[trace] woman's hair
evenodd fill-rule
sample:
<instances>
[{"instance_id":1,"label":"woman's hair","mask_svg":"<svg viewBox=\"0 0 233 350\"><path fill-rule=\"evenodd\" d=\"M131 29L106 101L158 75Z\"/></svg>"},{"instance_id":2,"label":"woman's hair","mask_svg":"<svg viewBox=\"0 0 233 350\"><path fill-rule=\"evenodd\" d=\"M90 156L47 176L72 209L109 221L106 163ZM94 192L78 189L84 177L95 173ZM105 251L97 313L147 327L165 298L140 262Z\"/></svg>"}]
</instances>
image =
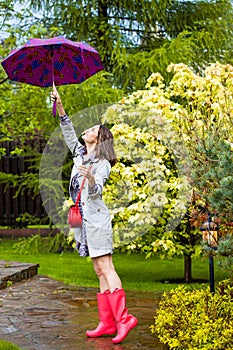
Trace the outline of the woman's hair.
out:
<instances>
[{"instance_id":1,"label":"woman's hair","mask_svg":"<svg viewBox=\"0 0 233 350\"><path fill-rule=\"evenodd\" d=\"M105 126L101 124L100 125L97 138L96 155L99 159L106 159L110 162L111 166L115 165L117 161L116 154L114 148L114 140L112 132Z\"/></svg>"}]
</instances>

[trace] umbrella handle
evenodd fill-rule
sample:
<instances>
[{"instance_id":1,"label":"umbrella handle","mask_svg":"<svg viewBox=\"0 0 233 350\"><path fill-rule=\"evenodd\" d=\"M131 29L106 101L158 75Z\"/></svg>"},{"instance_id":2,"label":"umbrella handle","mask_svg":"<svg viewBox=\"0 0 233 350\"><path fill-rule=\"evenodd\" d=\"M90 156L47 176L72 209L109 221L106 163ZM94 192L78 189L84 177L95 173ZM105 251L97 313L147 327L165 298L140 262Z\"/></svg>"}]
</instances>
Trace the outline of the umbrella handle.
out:
<instances>
[{"instance_id":1,"label":"umbrella handle","mask_svg":"<svg viewBox=\"0 0 233 350\"><path fill-rule=\"evenodd\" d=\"M56 117L56 101L57 100L53 101L53 108L52 113L53 111L53 116Z\"/></svg>"},{"instance_id":2,"label":"umbrella handle","mask_svg":"<svg viewBox=\"0 0 233 350\"><path fill-rule=\"evenodd\" d=\"M54 117L56 117L56 98L53 102L53 107L52 112ZM53 75L53 90L55 88L54 77Z\"/></svg>"}]
</instances>

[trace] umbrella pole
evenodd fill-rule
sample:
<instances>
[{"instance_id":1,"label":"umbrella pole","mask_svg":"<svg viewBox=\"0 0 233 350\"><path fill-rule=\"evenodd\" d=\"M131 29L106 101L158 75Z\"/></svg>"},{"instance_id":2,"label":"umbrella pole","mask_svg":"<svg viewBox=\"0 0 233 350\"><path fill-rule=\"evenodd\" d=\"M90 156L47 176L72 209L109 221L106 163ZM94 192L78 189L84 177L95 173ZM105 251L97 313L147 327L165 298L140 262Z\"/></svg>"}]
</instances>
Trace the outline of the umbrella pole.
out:
<instances>
[{"instance_id":1,"label":"umbrella pole","mask_svg":"<svg viewBox=\"0 0 233 350\"><path fill-rule=\"evenodd\" d=\"M53 102L53 116L56 117L56 98ZM55 88L55 85L53 80L53 88Z\"/></svg>"},{"instance_id":2,"label":"umbrella pole","mask_svg":"<svg viewBox=\"0 0 233 350\"><path fill-rule=\"evenodd\" d=\"M55 88L54 73L53 59L54 55L54 51L52 50L51 49L50 54L52 61L52 83L53 89ZM53 106L52 113L55 118L56 116L56 100L53 101Z\"/></svg>"}]
</instances>

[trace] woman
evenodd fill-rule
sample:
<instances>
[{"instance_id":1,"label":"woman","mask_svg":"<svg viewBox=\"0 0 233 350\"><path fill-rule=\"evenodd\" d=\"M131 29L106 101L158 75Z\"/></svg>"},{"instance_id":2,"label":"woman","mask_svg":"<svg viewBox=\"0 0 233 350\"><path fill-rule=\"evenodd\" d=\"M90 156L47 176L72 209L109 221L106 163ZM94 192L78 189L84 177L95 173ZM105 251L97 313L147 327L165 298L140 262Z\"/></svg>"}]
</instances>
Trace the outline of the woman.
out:
<instances>
[{"instance_id":1,"label":"woman","mask_svg":"<svg viewBox=\"0 0 233 350\"><path fill-rule=\"evenodd\" d=\"M102 125L96 125L84 132L82 136L85 146L79 142L72 123L66 114L60 97L55 87L51 95L51 99L56 102L62 131L67 145L72 153L74 163L71 174L70 189L70 194L74 202L75 201L83 179L86 178L86 182L82 189L80 206L83 214L83 226L80 234L75 236L78 241L79 252L81 256L89 255L92 260L95 272L99 280L100 291L97 295L98 307L100 322L95 330L86 331L87 337L99 337L103 335L110 335L118 333L111 341L116 344L122 342L126 337L130 330L136 326L138 321L135 317L129 314L126 306L125 293L120 279L114 267L112 259L113 248L112 245L112 226L109 212L102 199L102 190L104 185L110 174L111 168L116 162L116 157L114 149L113 135L108 128Z\"/></svg>"}]
</instances>

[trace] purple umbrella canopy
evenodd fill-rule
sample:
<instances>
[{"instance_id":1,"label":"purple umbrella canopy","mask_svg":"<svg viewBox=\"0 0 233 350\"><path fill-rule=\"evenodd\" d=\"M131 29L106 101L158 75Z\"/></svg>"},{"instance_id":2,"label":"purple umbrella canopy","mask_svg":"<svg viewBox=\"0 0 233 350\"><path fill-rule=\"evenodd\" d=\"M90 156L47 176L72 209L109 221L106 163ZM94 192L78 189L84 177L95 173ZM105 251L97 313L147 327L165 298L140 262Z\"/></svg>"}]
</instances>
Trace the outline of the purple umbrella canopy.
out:
<instances>
[{"instance_id":1,"label":"purple umbrella canopy","mask_svg":"<svg viewBox=\"0 0 233 350\"><path fill-rule=\"evenodd\" d=\"M54 85L79 84L98 72L104 68L98 52L91 46L83 42L74 42L61 36L48 39L31 38L22 46L12 51L1 63L8 76L11 80L42 87L49 87Z\"/></svg>"}]
</instances>

